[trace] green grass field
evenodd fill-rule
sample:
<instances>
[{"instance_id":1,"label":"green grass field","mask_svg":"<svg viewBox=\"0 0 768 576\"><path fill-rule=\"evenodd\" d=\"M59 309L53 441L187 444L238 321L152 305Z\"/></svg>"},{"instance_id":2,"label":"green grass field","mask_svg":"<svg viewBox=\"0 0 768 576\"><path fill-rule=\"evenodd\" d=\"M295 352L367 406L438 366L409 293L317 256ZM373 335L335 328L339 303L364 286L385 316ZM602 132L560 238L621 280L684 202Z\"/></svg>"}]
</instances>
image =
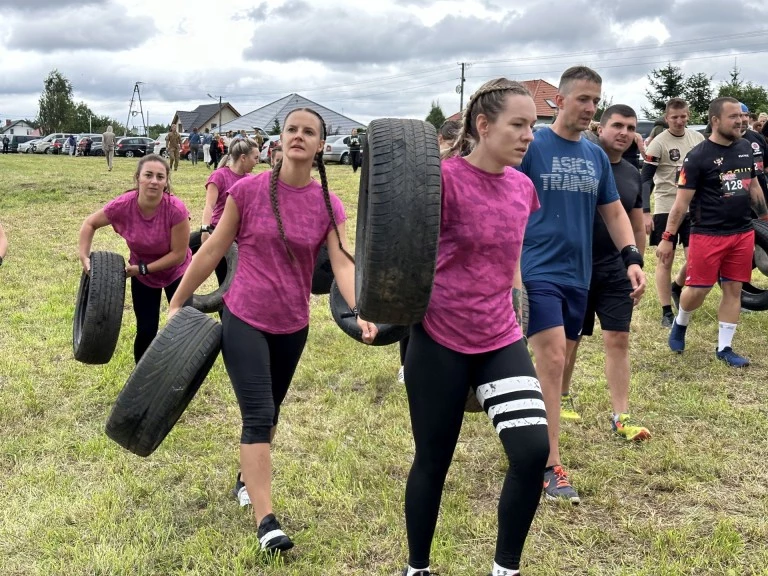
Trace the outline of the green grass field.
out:
<instances>
[{"instance_id":1,"label":"green grass field","mask_svg":"<svg viewBox=\"0 0 768 576\"><path fill-rule=\"evenodd\" d=\"M238 464L239 410L220 359L175 429L153 455L143 460L108 440L102 428L115 398L132 370L132 341L136 329L128 295L118 351L107 366L86 366L73 361L71 338L72 317L80 270L77 254L78 230L84 217L130 186L136 161L117 158L115 171L108 173L102 158L0 156L0 219L8 234L11 248L0 272L0 576L98 575L395 575L408 559L402 506L404 487L413 452L405 391L396 381L398 347L368 348L349 339L331 320L326 297L313 297L310 337L287 400L274 449L274 507L297 547L278 561L260 557L253 521L229 494ZM739 372L715 361L717 293L695 314L684 356L672 356L662 332L649 263L650 288L635 317L632 340L632 413L653 431L652 441L631 446L611 436L600 338L592 338L583 345L574 384L583 423L563 425L562 452L583 501L580 507L542 503L532 528L522 565L524 576L583 575L768 575L768 495L763 468L768 448L765 398L768 386L767 313L744 314L735 337L735 348L752 358L752 367ZM492 563L496 529L496 504L506 466L500 444L485 414L468 414L448 480L433 548L432 569L443 575L487 575ZM198 225L202 212L207 168L183 162L172 183ZM357 185L349 166L330 166L330 187L343 199L349 216L348 235L353 242ZM128 254L124 242L108 228L96 233L93 247Z\"/></svg>"}]
</instances>

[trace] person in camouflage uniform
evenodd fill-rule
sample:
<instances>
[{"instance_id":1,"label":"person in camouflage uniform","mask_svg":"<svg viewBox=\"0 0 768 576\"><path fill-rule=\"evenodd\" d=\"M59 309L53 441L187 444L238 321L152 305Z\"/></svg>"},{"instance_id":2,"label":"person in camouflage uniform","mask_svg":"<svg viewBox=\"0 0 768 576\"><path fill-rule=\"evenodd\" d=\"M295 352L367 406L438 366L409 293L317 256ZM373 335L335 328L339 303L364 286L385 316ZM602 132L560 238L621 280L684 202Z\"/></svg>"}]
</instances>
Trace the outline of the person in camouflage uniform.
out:
<instances>
[{"instance_id":1,"label":"person in camouflage uniform","mask_svg":"<svg viewBox=\"0 0 768 576\"><path fill-rule=\"evenodd\" d=\"M176 129L176 125L171 125L170 131L166 137L166 148L168 155L170 165L175 172L178 168L179 159L180 155L181 138Z\"/></svg>"}]
</instances>

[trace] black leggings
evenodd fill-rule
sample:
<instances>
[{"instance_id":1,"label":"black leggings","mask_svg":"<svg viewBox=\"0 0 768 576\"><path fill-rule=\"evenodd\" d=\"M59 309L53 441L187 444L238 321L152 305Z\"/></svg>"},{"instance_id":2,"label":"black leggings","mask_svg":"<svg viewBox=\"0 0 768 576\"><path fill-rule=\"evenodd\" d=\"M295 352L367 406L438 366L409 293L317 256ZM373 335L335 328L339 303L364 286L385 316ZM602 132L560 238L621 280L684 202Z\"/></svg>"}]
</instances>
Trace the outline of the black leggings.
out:
<instances>
[{"instance_id":1,"label":"black leggings","mask_svg":"<svg viewBox=\"0 0 768 576\"><path fill-rule=\"evenodd\" d=\"M400 352L400 360L401 366L404 366L407 353L408 343L409 345L410 336L407 336L401 340L399 344Z\"/></svg>"},{"instance_id":2,"label":"black leggings","mask_svg":"<svg viewBox=\"0 0 768 576\"><path fill-rule=\"evenodd\" d=\"M281 404L285 398L294 373L305 345L308 333L308 326L296 332L288 334L271 334L252 327L231 313L225 305L223 312L222 354L224 362L240 407L242 421L241 444L269 443L271 428L277 424Z\"/></svg>"},{"instance_id":3,"label":"black leggings","mask_svg":"<svg viewBox=\"0 0 768 576\"><path fill-rule=\"evenodd\" d=\"M134 312L136 317L137 331L134 343L134 355L135 361L137 364L158 332L159 323L162 288L151 288L142 283L134 275L131 279L131 290ZM164 288L167 300L170 302L181 281L181 277Z\"/></svg>"},{"instance_id":4,"label":"black leggings","mask_svg":"<svg viewBox=\"0 0 768 576\"><path fill-rule=\"evenodd\" d=\"M409 566L419 569L427 567L445 479L461 429L466 398L471 386L499 434L509 464L498 507L498 531L495 562L506 569L518 569L522 550L539 502L549 448L545 409L539 383L525 343L521 340L498 350L479 354L464 354L453 351L437 343L417 324L412 327L405 365L406 382L415 447L415 456L406 486L405 511L409 550Z\"/></svg>"}]
</instances>

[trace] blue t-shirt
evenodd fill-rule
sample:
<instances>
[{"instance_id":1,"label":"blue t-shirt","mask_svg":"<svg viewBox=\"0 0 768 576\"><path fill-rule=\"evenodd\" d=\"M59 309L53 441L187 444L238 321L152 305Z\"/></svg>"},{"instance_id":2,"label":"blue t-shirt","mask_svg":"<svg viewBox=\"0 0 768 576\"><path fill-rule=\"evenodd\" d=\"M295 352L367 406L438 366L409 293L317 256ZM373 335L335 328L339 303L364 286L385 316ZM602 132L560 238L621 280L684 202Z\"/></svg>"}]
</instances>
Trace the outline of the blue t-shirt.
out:
<instances>
[{"instance_id":1,"label":"blue t-shirt","mask_svg":"<svg viewBox=\"0 0 768 576\"><path fill-rule=\"evenodd\" d=\"M596 206L619 200L609 160L604 151L597 145L583 138L576 142L561 138L551 129L536 131L534 139L524 157L520 170L533 180L542 208L529 217L524 239L521 264L523 281L543 281L561 285L588 289L591 277L592 237Z\"/></svg>"},{"instance_id":2,"label":"blue t-shirt","mask_svg":"<svg viewBox=\"0 0 768 576\"><path fill-rule=\"evenodd\" d=\"M203 145L210 145L212 142L212 135L209 133L203 134L202 141Z\"/></svg>"},{"instance_id":3,"label":"blue t-shirt","mask_svg":"<svg viewBox=\"0 0 768 576\"><path fill-rule=\"evenodd\" d=\"M194 132L190 135L189 140L189 142L191 146L199 146L201 142L201 138L199 134L199 133Z\"/></svg>"}]
</instances>

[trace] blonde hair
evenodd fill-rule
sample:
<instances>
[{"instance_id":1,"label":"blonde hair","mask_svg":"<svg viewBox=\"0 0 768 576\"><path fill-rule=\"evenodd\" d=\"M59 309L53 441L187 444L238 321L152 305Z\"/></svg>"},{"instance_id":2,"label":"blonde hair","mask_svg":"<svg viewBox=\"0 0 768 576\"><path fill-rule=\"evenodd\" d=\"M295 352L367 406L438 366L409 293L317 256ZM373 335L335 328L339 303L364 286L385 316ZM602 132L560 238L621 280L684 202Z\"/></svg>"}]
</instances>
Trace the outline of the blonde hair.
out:
<instances>
[{"instance_id":1,"label":"blonde hair","mask_svg":"<svg viewBox=\"0 0 768 576\"><path fill-rule=\"evenodd\" d=\"M468 141L474 146L479 142L479 134L476 125L477 117L481 114L485 115L489 122L494 122L498 117L504 106L506 95L519 95L531 97L530 93L525 86L516 81L512 81L502 77L486 82L472 95L462 115L461 128L455 141L441 156L445 159L455 155L457 151L466 149Z\"/></svg>"}]
</instances>

